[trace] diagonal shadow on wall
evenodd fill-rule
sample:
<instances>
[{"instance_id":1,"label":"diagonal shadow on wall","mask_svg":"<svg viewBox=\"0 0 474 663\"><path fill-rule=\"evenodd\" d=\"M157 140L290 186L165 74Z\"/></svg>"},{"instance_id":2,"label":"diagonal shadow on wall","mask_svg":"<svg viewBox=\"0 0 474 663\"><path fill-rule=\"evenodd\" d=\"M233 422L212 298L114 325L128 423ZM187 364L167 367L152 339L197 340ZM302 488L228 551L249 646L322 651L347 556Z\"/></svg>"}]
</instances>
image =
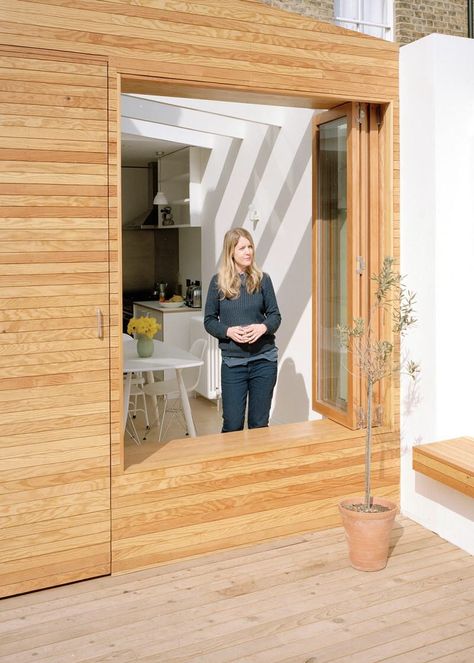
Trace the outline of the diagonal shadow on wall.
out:
<instances>
[{"instance_id":1,"label":"diagonal shadow on wall","mask_svg":"<svg viewBox=\"0 0 474 663\"><path fill-rule=\"evenodd\" d=\"M206 192L202 205L203 215L210 220L212 234L215 235L215 221L221 201L228 186L235 166L242 143L242 139L232 139L232 141L223 164L217 184L215 188ZM213 253L210 257L210 261L217 266L219 256L215 256L215 242L212 249Z\"/></svg>"},{"instance_id":2,"label":"diagonal shadow on wall","mask_svg":"<svg viewBox=\"0 0 474 663\"><path fill-rule=\"evenodd\" d=\"M306 169L311 156L311 150L308 151L308 145L311 145L312 135L311 124L309 124L301 139L294 156L293 160L288 169L288 174L282 186L273 208L270 214L261 238L258 244L258 251L257 256L259 264L263 264L270 251L275 236L280 230L282 221L285 217L294 195ZM291 176L290 182L288 181Z\"/></svg>"},{"instance_id":3,"label":"diagonal shadow on wall","mask_svg":"<svg viewBox=\"0 0 474 663\"><path fill-rule=\"evenodd\" d=\"M257 191L270 158L281 129L279 126L272 125L268 126L253 165L250 170L249 179L242 195L240 204L235 214L234 219L230 227L234 228L243 226L247 217L249 206L254 199Z\"/></svg>"},{"instance_id":4,"label":"diagonal shadow on wall","mask_svg":"<svg viewBox=\"0 0 474 663\"><path fill-rule=\"evenodd\" d=\"M312 280L311 276L312 266L311 261L307 261L308 246L311 246L312 237L311 218L309 218L303 236L283 279L276 295L282 317L285 322L277 333L277 343L281 355L285 351L291 339L294 329L311 299L312 293ZM297 296L294 294L297 287ZM286 323L291 319L291 324Z\"/></svg>"}]
</instances>

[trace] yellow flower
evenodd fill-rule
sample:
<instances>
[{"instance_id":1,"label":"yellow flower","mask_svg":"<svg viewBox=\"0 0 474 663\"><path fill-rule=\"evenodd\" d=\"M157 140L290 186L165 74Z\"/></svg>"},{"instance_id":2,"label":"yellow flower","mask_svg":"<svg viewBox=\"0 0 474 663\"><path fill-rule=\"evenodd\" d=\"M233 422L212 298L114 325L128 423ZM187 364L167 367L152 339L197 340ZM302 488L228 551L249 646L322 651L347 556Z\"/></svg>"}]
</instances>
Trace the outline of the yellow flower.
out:
<instances>
[{"instance_id":1,"label":"yellow flower","mask_svg":"<svg viewBox=\"0 0 474 663\"><path fill-rule=\"evenodd\" d=\"M141 317L130 319L127 328L127 334L142 334L147 336L153 338L157 332L161 329L161 325L152 317Z\"/></svg>"}]
</instances>

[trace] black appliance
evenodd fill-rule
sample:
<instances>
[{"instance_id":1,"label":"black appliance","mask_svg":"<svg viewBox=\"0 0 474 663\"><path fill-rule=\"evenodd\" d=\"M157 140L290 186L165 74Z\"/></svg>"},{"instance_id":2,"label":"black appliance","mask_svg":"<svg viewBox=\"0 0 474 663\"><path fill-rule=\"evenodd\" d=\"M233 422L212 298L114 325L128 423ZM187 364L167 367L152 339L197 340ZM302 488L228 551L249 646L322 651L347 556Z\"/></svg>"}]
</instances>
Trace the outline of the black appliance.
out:
<instances>
[{"instance_id":1,"label":"black appliance","mask_svg":"<svg viewBox=\"0 0 474 663\"><path fill-rule=\"evenodd\" d=\"M127 334L127 328L129 320L133 317L133 303L137 301L156 301L157 297L153 295L153 289L148 289L144 290L123 291L123 332Z\"/></svg>"}]
</instances>

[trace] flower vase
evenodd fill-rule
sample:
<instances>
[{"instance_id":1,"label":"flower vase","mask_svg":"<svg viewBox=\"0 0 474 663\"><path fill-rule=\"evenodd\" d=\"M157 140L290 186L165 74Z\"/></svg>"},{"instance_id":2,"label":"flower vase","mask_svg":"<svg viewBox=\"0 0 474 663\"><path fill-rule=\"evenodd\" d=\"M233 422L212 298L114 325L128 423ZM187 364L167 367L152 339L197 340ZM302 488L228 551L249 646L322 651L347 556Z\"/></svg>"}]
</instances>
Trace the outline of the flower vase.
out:
<instances>
[{"instance_id":1,"label":"flower vase","mask_svg":"<svg viewBox=\"0 0 474 663\"><path fill-rule=\"evenodd\" d=\"M153 355L154 347L153 339L144 334L137 334L137 353L139 357L144 358L150 357Z\"/></svg>"}]
</instances>

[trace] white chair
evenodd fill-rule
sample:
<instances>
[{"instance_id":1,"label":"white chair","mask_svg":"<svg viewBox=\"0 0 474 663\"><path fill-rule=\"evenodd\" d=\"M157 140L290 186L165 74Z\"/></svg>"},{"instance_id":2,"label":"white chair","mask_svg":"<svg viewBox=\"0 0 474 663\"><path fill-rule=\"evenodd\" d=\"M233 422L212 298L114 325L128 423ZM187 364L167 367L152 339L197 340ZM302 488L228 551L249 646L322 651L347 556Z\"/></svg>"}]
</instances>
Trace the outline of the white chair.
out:
<instances>
[{"instance_id":1,"label":"white chair","mask_svg":"<svg viewBox=\"0 0 474 663\"><path fill-rule=\"evenodd\" d=\"M172 415L169 419L165 432L167 431L173 417L181 415L181 420L187 435L186 426L182 409L181 397L178 384L176 379L172 379L159 382L150 383L143 386L144 393L148 395L161 398L163 401L163 409L160 417L158 406L156 408L156 417L152 425L153 426L160 421L159 438L157 439L162 440L165 415L168 413ZM197 367L186 368L182 370L183 380L186 390L188 394L194 392L198 384L200 377L202 365ZM208 343L206 339L196 339L189 350L189 353L202 360Z\"/></svg>"},{"instance_id":2,"label":"white chair","mask_svg":"<svg viewBox=\"0 0 474 663\"><path fill-rule=\"evenodd\" d=\"M129 407L127 415L127 419L130 423L132 430L131 438L139 445L139 438L134 420L139 412L143 412L144 414L146 429L149 430L150 426L146 397L143 388L145 380L141 372L132 373L130 388L130 392ZM135 342L134 338L127 334L123 333L122 336L123 343ZM142 398L143 407L138 408L138 398Z\"/></svg>"}]
</instances>

